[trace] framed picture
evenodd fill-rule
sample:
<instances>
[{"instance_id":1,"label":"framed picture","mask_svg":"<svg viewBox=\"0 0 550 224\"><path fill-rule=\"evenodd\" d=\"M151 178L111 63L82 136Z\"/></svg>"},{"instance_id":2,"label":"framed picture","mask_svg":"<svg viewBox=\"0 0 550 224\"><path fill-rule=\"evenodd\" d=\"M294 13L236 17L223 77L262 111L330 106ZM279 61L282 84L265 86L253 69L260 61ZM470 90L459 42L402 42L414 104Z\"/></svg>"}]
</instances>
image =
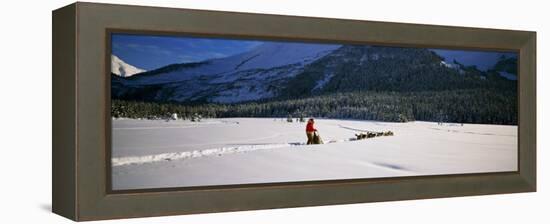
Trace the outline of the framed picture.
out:
<instances>
[{"instance_id":1,"label":"framed picture","mask_svg":"<svg viewBox=\"0 0 550 224\"><path fill-rule=\"evenodd\" d=\"M522 192L536 191L536 70L536 36L535 32L255 14L85 3L77 3L53 11L53 211L74 221L307 206Z\"/></svg>"}]
</instances>

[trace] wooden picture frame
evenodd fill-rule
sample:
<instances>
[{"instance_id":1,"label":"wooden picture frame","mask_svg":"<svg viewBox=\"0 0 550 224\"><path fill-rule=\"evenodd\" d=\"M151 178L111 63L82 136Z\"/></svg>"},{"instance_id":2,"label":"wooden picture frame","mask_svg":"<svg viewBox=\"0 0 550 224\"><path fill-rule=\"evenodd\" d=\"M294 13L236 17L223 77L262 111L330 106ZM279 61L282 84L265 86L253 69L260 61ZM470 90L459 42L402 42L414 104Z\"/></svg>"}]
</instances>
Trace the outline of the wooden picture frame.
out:
<instances>
[{"instance_id":1,"label":"wooden picture frame","mask_svg":"<svg viewBox=\"0 0 550 224\"><path fill-rule=\"evenodd\" d=\"M53 18L53 212L75 221L247 210L418 199L524 192L536 192L536 32L364 21L196 10L86 3L78 2L54 11ZM518 93L518 147L518 172L511 172L341 180L263 184L112 191L110 187L110 78L106 75L111 60L107 53L109 49L109 33L115 31L169 34L190 34L271 39L306 40L321 42L330 41L398 46L441 47L452 49L475 49L516 51L519 55Z\"/></svg>"}]
</instances>

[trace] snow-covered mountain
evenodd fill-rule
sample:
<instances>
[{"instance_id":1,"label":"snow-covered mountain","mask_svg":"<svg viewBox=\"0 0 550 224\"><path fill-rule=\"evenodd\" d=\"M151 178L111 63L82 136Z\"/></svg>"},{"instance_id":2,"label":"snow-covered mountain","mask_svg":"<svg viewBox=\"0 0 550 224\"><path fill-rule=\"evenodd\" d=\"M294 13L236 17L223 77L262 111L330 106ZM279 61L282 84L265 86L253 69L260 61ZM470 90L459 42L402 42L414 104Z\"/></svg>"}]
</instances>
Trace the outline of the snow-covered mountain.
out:
<instances>
[{"instance_id":1,"label":"snow-covered mountain","mask_svg":"<svg viewBox=\"0 0 550 224\"><path fill-rule=\"evenodd\" d=\"M227 103L262 99L275 96L279 86L288 79L293 77L300 72L305 66L330 53L341 46L339 45L296 43L267 42L249 51L224 58L214 59L196 63L175 64L140 74L123 81L126 86L162 85L162 90L158 91L153 98L171 101L190 101L203 100ZM120 94L126 94L125 90L121 90Z\"/></svg>"},{"instance_id":2,"label":"snow-covered mountain","mask_svg":"<svg viewBox=\"0 0 550 224\"><path fill-rule=\"evenodd\" d=\"M129 77L139 73L145 72L145 70L143 69L138 68L127 63L122 60L115 55L111 55L111 71L112 73L121 77Z\"/></svg>"},{"instance_id":3,"label":"snow-covered mountain","mask_svg":"<svg viewBox=\"0 0 550 224\"><path fill-rule=\"evenodd\" d=\"M193 79L199 77L206 77L215 78L217 81L234 80L240 77L237 73L253 70L263 70L282 67L290 65L295 68L302 67L331 52L339 47L339 45L327 45L315 44L293 43L267 42L247 52L223 58L213 59L196 63L187 63L175 65L171 65L168 72L166 67L158 69L162 72L153 70L148 74L144 74L140 78L141 83L155 84L184 81Z\"/></svg>"},{"instance_id":4,"label":"snow-covered mountain","mask_svg":"<svg viewBox=\"0 0 550 224\"><path fill-rule=\"evenodd\" d=\"M501 76L507 79L512 80L517 80L518 68L517 61L517 57L509 57L504 56L500 57L498 62L493 66L492 70L496 72Z\"/></svg>"},{"instance_id":5,"label":"snow-covered mountain","mask_svg":"<svg viewBox=\"0 0 550 224\"><path fill-rule=\"evenodd\" d=\"M200 62L169 65L158 69L140 73L130 77L119 77L114 73L111 83L113 98L130 100L151 101L232 103L268 99L291 99L320 94L328 94L346 91L362 91L366 90L383 91L444 91L452 89L484 88L497 85L501 87L510 85L501 81L502 77L491 78L486 77L487 72L478 70L474 67L465 67L458 63L448 63L436 53L427 49L372 46L267 42L249 51L224 58L213 59Z\"/></svg>"},{"instance_id":6,"label":"snow-covered mountain","mask_svg":"<svg viewBox=\"0 0 550 224\"><path fill-rule=\"evenodd\" d=\"M510 57L515 57L515 53L509 52L502 52L480 51L467 51L459 50L437 49L429 49L446 59L444 61L448 64L455 64L452 62L456 61L465 66L475 66L482 71L486 71L492 68L499 60L501 56Z\"/></svg>"}]
</instances>

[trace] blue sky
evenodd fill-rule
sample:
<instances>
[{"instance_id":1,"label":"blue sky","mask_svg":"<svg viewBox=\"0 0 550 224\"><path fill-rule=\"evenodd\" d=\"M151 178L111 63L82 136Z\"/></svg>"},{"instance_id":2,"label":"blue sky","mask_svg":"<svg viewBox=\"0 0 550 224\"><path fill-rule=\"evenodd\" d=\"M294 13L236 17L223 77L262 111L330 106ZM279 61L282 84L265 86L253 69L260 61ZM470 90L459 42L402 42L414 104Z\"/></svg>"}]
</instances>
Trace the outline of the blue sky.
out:
<instances>
[{"instance_id":1,"label":"blue sky","mask_svg":"<svg viewBox=\"0 0 550 224\"><path fill-rule=\"evenodd\" d=\"M142 69L150 70L171 64L180 63L195 62L213 58L219 58L244 52L262 43L259 41L237 40L209 38L197 38L173 36L129 35L131 34L112 34L112 53L128 63Z\"/></svg>"},{"instance_id":2,"label":"blue sky","mask_svg":"<svg viewBox=\"0 0 550 224\"><path fill-rule=\"evenodd\" d=\"M150 70L156 69L170 64L181 63L196 62L214 58L220 58L248 51L257 46L265 42L263 41L211 38L199 38L175 36L161 36L147 35L125 34L112 34L112 53L128 63L139 68ZM508 57L517 57L516 53L509 53L485 51L472 51L439 49L430 49L446 59L447 63L455 60L467 66L473 65L477 66L479 70L486 70L494 65L500 56L504 54Z\"/></svg>"}]
</instances>

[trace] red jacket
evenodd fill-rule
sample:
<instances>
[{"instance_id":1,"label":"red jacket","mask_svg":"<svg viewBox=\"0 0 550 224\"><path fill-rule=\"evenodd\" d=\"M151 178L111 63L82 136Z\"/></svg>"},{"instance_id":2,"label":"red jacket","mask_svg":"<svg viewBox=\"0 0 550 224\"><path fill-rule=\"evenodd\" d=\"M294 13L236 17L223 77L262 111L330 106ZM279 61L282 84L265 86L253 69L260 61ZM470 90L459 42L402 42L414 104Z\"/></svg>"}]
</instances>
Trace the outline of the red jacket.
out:
<instances>
[{"instance_id":1,"label":"red jacket","mask_svg":"<svg viewBox=\"0 0 550 224\"><path fill-rule=\"evenodd\" d=\"M313 132L318 130L314 128L313 123L307 123L306 128L306 132Z\"/></svg>"}]
</instances>

